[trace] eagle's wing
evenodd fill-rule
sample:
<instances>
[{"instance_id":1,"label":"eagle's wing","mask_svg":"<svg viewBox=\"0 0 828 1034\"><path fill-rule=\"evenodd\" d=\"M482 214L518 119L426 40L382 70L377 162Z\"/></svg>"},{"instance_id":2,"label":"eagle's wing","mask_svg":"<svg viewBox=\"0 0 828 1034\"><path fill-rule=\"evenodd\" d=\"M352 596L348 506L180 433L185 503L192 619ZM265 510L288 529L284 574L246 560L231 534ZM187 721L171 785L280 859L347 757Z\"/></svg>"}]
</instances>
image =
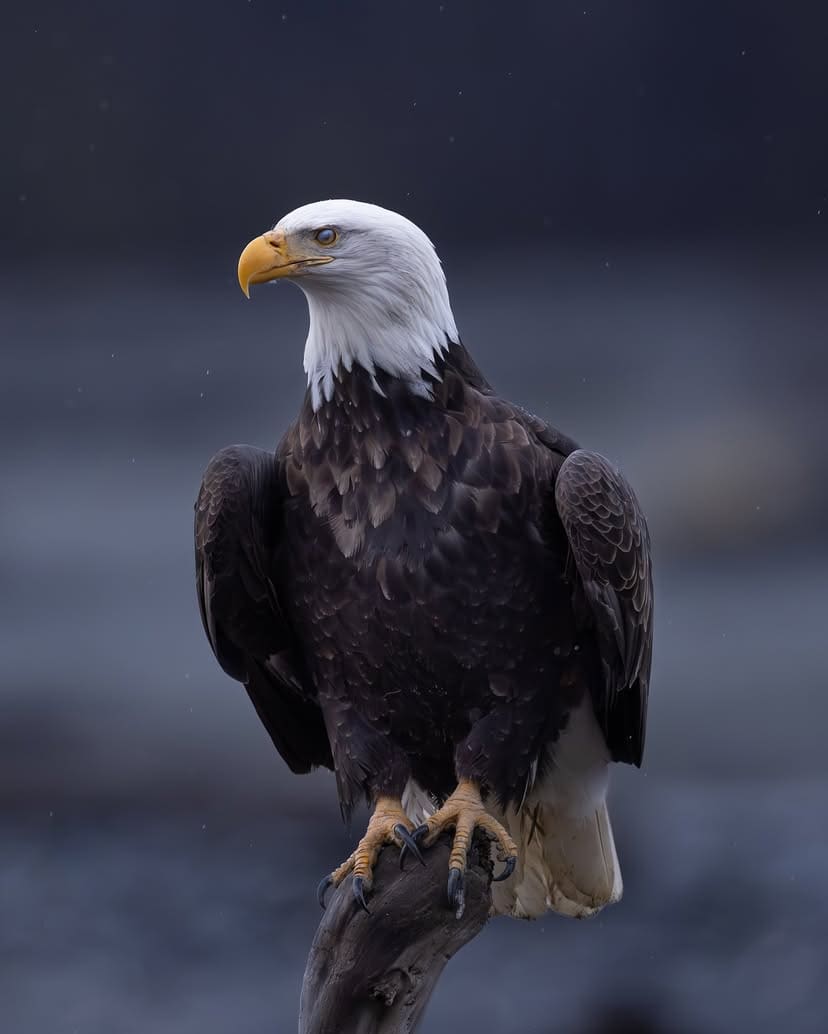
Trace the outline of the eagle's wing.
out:
<instances>
[{"instance_id":1,"label":"eagle's wing","mask_svg":"<svg viewBox=\"0 0 828 1034\"><path fill-rule=\"evenodd\" d=\"M278 461L272 454L246 446L233 446L216 453L206 470L195 507L195 552L198 599L204 627L216 658L226 673L244 684L258 714L284 760L294 772L306 772L316 765L332 766L330 747L320 708L309 686L298 647L285 619L272 581L280 550L283 499L278 472Z\"/></svg>"},{"instance_id":2,"label":"eagle's wing","mask_svg":"<svg viewBox=\"0 0 828 1034\"><path fill-rule=\"evenodd\" d=\"M649 533L640 505L627 481L599 454L577 449L565 459L556 477L555 498L557 510L567 536L589 614L596 633L604 684L593 691L595 711L614 759L640 765L643 751L652 648L653 602Z\"/></svg>"}]
</instances>

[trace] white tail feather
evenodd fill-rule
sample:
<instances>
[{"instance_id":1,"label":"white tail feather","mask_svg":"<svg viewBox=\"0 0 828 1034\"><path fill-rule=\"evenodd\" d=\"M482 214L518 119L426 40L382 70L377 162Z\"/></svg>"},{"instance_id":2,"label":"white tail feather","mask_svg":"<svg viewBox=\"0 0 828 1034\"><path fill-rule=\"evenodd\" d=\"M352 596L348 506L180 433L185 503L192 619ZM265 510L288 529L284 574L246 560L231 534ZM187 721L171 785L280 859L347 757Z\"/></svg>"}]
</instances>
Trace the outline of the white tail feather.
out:
<instances>
[{"instance_id":1,"label":"white tail feather","mask_svg":"<svg viewBox=\"0 0 828 1034\"><path fill-rule=\"evenodd\" d=\"M436 809L432 798L422 786L413 779L409 779L402 794L402 807L415 827L425 822L428 817L433 814Z\"/></svg>"},{"instance_id":2,"label":"white tail feather","mask_svg":"<svg viewBox=\"0 0 828 1034\"><path fill-rule=\"evenodd\" d=\"M492 885L493 912L523 918L535 918L550 909L567 916L581 918L592 915L608 904L619 900L624 889L607 808L603 801L589 817L573 816L538 802L517 812L510 809L502 819L518 845L519 859L513 879Z\"/></svg>"},{"instance_id":3,"label":"white tail feather","mask_svg":"<svg viewBox=\"0 0 828 1034\"><path fill-rule=\"evenodd\" d=\"M620 898L624 887L605 800L609 754L588 697L570 713L566 728L554 745L551 767L541 782L531 789L523 806L500 817L519 846L519 860L514 878L493 886L493 911L525 918L537 916L550 909L571 917L587 917Z\"/></svg>"}]
</instances>

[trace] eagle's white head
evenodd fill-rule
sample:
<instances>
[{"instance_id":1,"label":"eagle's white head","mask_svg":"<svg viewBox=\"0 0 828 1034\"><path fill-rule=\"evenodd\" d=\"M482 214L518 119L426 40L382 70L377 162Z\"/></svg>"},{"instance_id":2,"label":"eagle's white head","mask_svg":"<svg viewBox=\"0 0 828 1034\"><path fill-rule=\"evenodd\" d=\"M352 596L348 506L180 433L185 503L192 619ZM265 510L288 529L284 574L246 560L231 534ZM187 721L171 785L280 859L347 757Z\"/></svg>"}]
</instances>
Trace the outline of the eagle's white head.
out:
<instances>
[{"instance_id":1,"label":"eagle's white head","mask_svg":"<svg viewBox=\"0 0 828 1034\"><path fill-rule=\"evenodd\" d=\"M247 296L251 285L281 278L293 279L307 296L310 318L304 361L314 409L333 396L334 380L340 367L350 371L356 362L372 375L380 369L409 383L414 392L429 393L422 374L436 374L434 360L445 348L448 340L459 340L442 268L431 241L416 225L399 214L368 203L346 200L328 200L305 205L284 216L274 228L249 243L240 257L238 271L240 285Z\"/></svg>"}]
</instances>

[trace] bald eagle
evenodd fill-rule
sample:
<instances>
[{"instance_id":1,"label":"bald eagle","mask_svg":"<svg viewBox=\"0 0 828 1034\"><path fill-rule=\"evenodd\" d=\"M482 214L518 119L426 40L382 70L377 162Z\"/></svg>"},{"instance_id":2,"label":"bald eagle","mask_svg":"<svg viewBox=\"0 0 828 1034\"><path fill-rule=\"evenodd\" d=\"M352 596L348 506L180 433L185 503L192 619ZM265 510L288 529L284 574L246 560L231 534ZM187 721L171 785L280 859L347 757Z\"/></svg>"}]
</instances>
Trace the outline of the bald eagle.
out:
<instances>
[{"instance_id":1,"label":"bald eagle","mask_svg":"<svg viewBox=\"0 0 828 1034\"><path fill-rule=\"evenodd\" d=\"M461 909L467 848L476 827L487 831L503 866L493 891L494 911L529 918L549 909L571 916L587 916L621 896L622 881L605 799L609 761L641 764L651 661L653 600L648 528L632 488L611 464L495 392L460 341L440 262L427 235L403 216L363 202L330 200L299 207L244 249L237 268L241 287L288 277L307 297L310 321L304 356L308 387L298 415L273 453L243 445L223 449L208 464L196 503L195 536L198 596L204 627L220 667L244 686L278 751L295 774L320 766L333 769L344 814L363 798L374 808L365 834L350 857L321 882L320 895L352 873L355 899L364 907L378 853L389 842L416 856L447 829L454 831L447 881L449 905Z\"/></svg>"}]
</instances>

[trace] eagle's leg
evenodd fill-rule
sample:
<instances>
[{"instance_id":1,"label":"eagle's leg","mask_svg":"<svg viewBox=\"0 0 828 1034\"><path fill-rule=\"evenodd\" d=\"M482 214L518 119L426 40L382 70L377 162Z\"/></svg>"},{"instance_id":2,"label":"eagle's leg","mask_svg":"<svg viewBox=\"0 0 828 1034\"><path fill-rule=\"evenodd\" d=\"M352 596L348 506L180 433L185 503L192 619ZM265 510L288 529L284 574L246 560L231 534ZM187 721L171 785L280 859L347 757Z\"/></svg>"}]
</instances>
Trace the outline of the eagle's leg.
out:
<instances>
[{"instance_id":1,"label":"eagle's leg","mask_svg":"<svg viewBox=\"0 0 828 1034\"><path fill-rule=\"evenodd\" d=\"M454 839L449 859L448 898L451 907L461 913L464 902L464 877L467 853L475 828L481 828L491 835L499 847L501 858L505 863L505 870L493 879L498 881L508 878L514 870L517 860L517 848L512 838L504 827L485 810L478 783L471 779L460 779L457 787L441 808L432 815L413 834L415 840L429 847L447 828L455 828Z\"/></svg>"},{"instance_id":2,"label":"eagle's leg","mask_svg":"<svg viewBox=\"0 0 828 1034\"><path fill-rule=\"evenodd\" d=\"M368 911L364 893L372 888L373 868L381 850L387 844L395 844L399 847L409 849L422 862L418 846L412 836L412 824L403 810L400 797L384 796L378 797L365 834L359 842L355 851L337 868L320 882L318 893L320 904L325 908L325 895L330 886L337 887L349 874L353 873L353 893L356 901L364 910Z\"/></svg>"}]
</instances>

